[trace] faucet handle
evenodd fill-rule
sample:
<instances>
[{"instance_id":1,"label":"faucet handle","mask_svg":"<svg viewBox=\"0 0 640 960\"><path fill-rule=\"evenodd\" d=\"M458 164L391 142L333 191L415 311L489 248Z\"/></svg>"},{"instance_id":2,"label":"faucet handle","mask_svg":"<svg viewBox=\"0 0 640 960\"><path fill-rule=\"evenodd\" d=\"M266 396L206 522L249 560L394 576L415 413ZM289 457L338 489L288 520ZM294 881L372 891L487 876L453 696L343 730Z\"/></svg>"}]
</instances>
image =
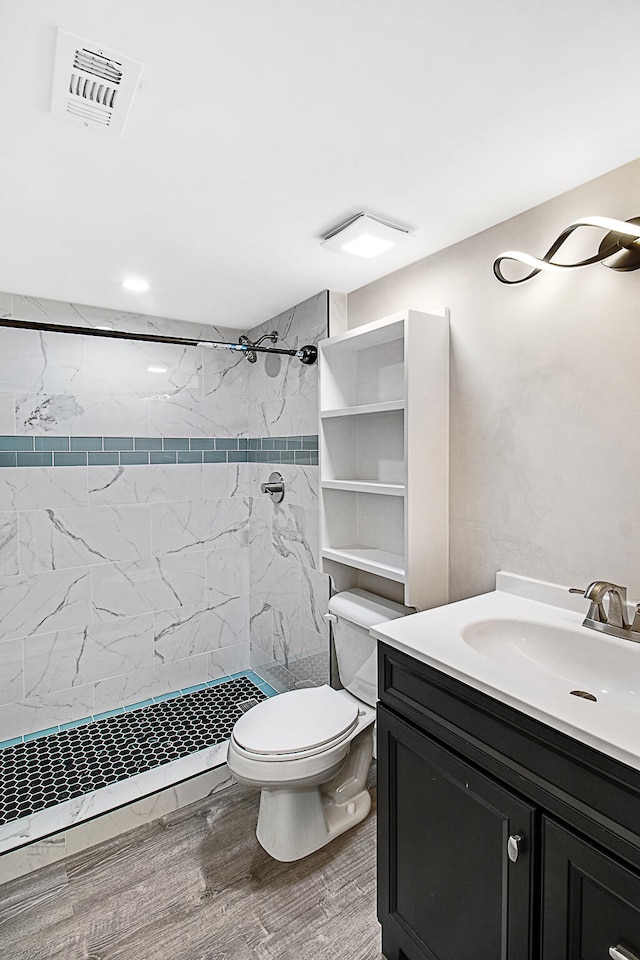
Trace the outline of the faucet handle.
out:
<instances>
[{"instance_id":1,"label":"faucet handle","mask_svg":"<svg viewBox=\"0 0 640 960\"><path fill-rule=\"evenodd\" d=\"M569 593L581 595L585 597L591 601L585 620L594 621L598 623L607 623L607 618L603 603L604 595L595 597L592 593L593 589L602 582L592 582L586 589L574 588L569 588Z\"/></svg>"}]
</instances>

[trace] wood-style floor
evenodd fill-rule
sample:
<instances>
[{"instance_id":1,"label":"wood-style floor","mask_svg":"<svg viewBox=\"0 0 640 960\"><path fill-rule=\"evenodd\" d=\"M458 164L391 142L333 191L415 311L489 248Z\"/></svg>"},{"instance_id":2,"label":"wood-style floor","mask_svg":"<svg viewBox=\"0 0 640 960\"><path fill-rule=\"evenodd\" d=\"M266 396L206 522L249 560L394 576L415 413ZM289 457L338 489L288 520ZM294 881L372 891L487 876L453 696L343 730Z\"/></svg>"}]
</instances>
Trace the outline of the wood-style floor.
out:
<instances>
[{"instance_id":1,"label":"wood-style floor","mask_svg":"<svg viewBox=\"0 0 640 960\"><path fill-rule=\"evenodd\" d=\"M272 860L258 844L255 835L258 794L236 785L175 813L0 887L0 960L286 960L380 960L380 930L375 913L375 811L358 826L308 858L291 865Z\"/></svg>"}]
</instances>

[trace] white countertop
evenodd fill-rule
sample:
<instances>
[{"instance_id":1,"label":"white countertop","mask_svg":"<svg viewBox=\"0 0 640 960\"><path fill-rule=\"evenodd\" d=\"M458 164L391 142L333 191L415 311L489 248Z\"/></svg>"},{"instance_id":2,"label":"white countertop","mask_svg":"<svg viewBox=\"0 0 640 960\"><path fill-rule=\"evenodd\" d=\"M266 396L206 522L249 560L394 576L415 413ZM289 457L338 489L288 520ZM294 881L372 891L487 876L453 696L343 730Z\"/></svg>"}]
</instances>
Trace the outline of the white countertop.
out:
<instances>
[{"instance_id":1,"label":"white countertop","mask_svg":"<svg viewBox=\"0 0 640 960\"><path fill-rule=\"evenodd\" d=\"M640 644L607 636L581 625L589 605L583 597L569 594L568 588L502 572L498 574L496 591L374 626L372 635L406 654L640 771ZM597 702L570 695L573 689L587 690L598 698ZM517 631L520 639L511 642L510 632Z\"/></svg>"}]
</instances>

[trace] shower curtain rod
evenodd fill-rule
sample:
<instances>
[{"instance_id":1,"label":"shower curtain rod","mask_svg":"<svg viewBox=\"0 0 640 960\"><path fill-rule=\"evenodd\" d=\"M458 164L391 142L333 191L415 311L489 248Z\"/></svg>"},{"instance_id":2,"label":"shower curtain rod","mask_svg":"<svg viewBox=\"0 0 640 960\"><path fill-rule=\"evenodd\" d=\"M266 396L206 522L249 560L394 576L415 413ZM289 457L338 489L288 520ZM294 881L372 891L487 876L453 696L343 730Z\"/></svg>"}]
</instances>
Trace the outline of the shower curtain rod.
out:
<instances>
[{"instance_id":1,"label":"shower curtain rod","mask_svg":"<svg viewBox=\"0 0 640 960\"><path fill-rule=\"evenodd\" d=\"M298 349L285 349L273 347L264 347L243 338L247 342L233 343L220 341L163 336L158 334L131 333L123 331L66 325L36 321L28 321L0 318L0 327L15 328L49 332L127 340L230 350L243 353L249 360L254 361L256 352L291 356L308 365L315 363L317 358L317 347L313 345L305 345Z\"/></svg>"}]
</instances>

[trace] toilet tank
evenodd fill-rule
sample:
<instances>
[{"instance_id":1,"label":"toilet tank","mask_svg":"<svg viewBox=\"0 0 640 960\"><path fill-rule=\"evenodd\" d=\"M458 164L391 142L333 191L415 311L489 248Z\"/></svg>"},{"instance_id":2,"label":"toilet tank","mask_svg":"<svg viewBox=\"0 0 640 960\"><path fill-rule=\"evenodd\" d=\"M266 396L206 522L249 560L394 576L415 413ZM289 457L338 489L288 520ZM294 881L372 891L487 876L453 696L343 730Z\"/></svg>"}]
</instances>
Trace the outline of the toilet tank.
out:
<instances>
[{"instance_id":1,"label":"toilet tank","mask_svg":"<svg viewBox=\"0 0 640 960\"><path fill-rule=\"evenodd\" d=\"M368 633L371 626L406 615L415 611L402 605L357 588L334 594L329 600L328 608L333 629L334 643L340 679L343 687L365 703L374 706L377 699L377 641Z\"/></svg>"}]
</instances>

